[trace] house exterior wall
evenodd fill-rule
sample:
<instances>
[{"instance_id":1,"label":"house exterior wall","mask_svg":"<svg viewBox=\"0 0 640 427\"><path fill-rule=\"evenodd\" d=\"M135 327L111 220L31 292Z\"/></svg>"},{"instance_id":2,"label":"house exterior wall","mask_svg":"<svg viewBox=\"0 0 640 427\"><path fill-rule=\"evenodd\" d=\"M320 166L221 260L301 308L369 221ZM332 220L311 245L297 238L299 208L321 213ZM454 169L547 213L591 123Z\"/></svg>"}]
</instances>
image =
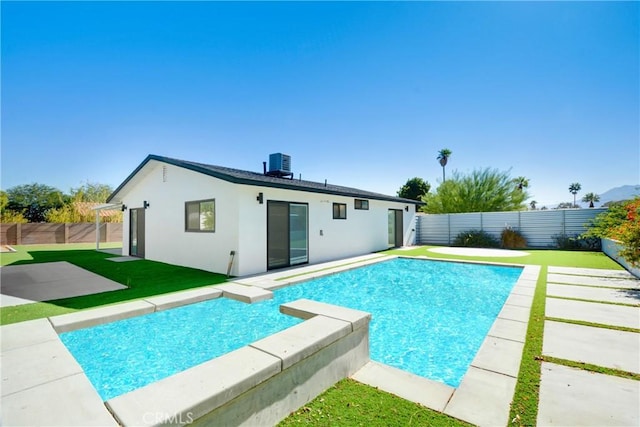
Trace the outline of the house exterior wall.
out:
<instances>
[{"instance_id":1,"label":"house exterior wall","mask_svg":"<svg viewBox=\"0 0 640 427\"><path fill-rule=\"evenodd\" d=\"M267 250L267 236L266 221L268 200L308 204L309 226L308 233L309 263L316 263L388 249L388 236L387 226L389 209L398 209L403 211L403 235L409 237L410 231L414 227L415 207L409 205L409 212L405 210L405 204L385 201L369 200L369 210L355 210L353 197L340 196L255 186L237 185L239 197L239 210L240 220L238 261L242 275L258 273L266 271ZM347 220L333 219L333 203L343 203L347 205ZM255 198L262 191L264 203L260 205ZM405 244L414 244L413 241L404 240Z\"/></svg>"},{"instance_id":2,"label":"house exterior wall","mask_svg":"<svg viewBox=\"0 0 640 427\"><path fill-rule=\"evenodd\" d=\"M349 197L232 183L172 165L150 162L139 173L135 183L122 191L120 199L129 209L142 207L145 200L151 204L145 212L145 258L180 265L226 274L231 250L236 252L231 274L238 277L267 271L267 204L269 200L308 204L309 224L308 237L310 264L388 249L388 209L402 209L405 244L414 244L411 230L415 228L415 207L411 205L405 210L406 204L369 199L369 210L355 210L353 197ZM215 233L185 232L185 202L215 198ZM127 255L129 250L129 210L124 214L123 237L123 254ZM333 219L333 202L347 204L347 220ZM263 193L263 205L256 200L259 193Z\"/></svg>"},{"instance_id":3,"label":"house exterior wall","mask_svg":"<svg viewBox=\"0 0 640 427\"><path fill-rule=\"evenodd\" d=\"M156 163L150 163L144 168L151 168L145 176L120 199L128 208L124 215L123 254L129 254L130 209L143 207L143 201L148 201L150 205L145 211L145 258L152 260L217 272L226 273L230 251L238 248L238 197L233 184L219 180L182 168ZM185 202L215 198L215 232L185 232Z\"/></svg>"}]
</instances>

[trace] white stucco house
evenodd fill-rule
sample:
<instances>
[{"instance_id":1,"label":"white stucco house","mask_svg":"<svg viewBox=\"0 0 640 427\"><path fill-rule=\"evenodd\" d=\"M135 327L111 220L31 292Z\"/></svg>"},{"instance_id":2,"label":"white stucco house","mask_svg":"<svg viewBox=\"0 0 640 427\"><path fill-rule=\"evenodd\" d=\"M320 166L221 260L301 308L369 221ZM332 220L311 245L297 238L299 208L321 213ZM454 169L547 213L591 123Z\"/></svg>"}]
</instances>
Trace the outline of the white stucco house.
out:
<instances>
[{"instance_id":1,"label":"white stucco house","mask_svg":"<svg viewBox=\"0 0 640 427\"><path fill-rule=\"evenodd\" d=\"M295 179L290 170L290 157L282 154L272 154L268 169L265 162L261 173L185 161L150 154L110 196L107 203L121 205L124 212L123 237L123 254L220 273L227 273L233 252L230 275L243 276L300 264L311 264L363 254L414 243L416 211L421 202L341 186Z\"/></svg>"}]
</instances>

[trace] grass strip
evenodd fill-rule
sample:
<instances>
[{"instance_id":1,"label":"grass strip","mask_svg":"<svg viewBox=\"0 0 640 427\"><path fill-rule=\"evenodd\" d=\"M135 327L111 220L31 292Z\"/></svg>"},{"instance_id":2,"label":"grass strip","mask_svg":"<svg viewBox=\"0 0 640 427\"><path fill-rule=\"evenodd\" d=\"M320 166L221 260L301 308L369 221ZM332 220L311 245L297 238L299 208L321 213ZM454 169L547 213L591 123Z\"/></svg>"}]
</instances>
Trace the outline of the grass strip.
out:
<instances>
[{"instance_id":1,"label":"grass strip","mask_svg":"<svg viewBox=\"0 0 640 427\"><path fill-rule=\"evenodd\" d=\"M640 333L640 329L628 327L603 324L577 320L567 319L552 317L546 317L546 320L566 323L587 326L614 330L623 331L627 332Z\"/></svg>"},{"instance_id":2,"label":"grass strip","mask_svg":"<svg viewBox=\"0 0 640 427\"><path fill-rule=\"evenodd\" d=\"M363 384L351 379L344 379L334 385L311 402L294 412L277 425L281 427L305 425L334 427L333 426L349 427L353 426L380 427L431 426L439 427L450 426L455 427L472 425L438 412L367 385Z\"/></svg>"},{"instance_id":3,"label":"grass strip","mask_svg":"<svg viewBox=\"0 0 640 427\"><path fill-rule=\"evenodd\" d=\"M591 303L602 304L630 307L640 307L640 303L636 304L622 303L618 302L604 301L599 301L581 298L559 296L547 295L548 298L576 301Z\"/></svg>"},{"instance_id":4,"label":"grass strip","mask_svg":"<svg viewBox=\"0 0 640 427\"><path fill-rule=\"evenodd\" d=\"M540 356L538 360L542 361L593 372L598 373L636 380L640 380L640 374L629 372L622 370L604 367L587 363L574 361L550 356Z\"/></svg>"},{"instance_id":5,"label":"grass strip","mask_svg":"<svg viewBox=\"0 0 640 427\"><path fill-rule=\"evenodd\" d=\"M527 426L536 425L537 419L541 366L540 357L542 353L542 349L545 315L546 280L547 266L541 266L533 299L528 326L526 339L515 391L510 412L510 425L521 426Z\"/></svg>"}]
</instances>

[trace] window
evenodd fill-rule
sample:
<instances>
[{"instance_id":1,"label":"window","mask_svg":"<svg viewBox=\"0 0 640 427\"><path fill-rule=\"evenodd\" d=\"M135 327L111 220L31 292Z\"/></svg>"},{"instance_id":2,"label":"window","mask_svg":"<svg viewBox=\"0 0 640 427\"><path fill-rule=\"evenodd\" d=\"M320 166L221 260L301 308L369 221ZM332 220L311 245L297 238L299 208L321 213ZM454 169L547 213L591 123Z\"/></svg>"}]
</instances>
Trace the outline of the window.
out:
<instances>
[{"instance_id":1,"label":"window","mask_svg":"<svg viewBox=\"0 0 640 427\"><path fill-rule=\"evenodd\" d=\"M191 232L215 232L215 199L209 200L185 202L185 230Z\"/></svg>"},{"instance_id":2,"label":"window","mask_svg":"<svg viewBox=\"0 0 640 427\"><path fill-rule=\"evenodd\" d=\"M356 210L369 210L369 201L367 200L359 199L355 199L355 206L354 206Z\"/></svg>"},{"instance_id":3,"label":"window","mask_svg":"<svg viewBox=\"0 0 640 427\"><path fill-rule=\"evenodd\" d=\"M347 208L346 204L340 203L333 203L333 219L346 219L346 212Z\"/></svg>"}]
</instances>

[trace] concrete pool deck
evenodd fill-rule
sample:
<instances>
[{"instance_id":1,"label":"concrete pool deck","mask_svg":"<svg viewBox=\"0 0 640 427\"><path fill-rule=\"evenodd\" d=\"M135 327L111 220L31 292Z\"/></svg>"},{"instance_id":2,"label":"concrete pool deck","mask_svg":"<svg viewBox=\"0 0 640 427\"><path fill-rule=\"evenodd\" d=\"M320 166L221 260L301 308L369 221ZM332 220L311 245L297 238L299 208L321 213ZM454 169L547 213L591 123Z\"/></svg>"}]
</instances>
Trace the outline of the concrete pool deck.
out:
<instances>
[{"instance_id":1,"label":"concrete pool deck","mask_svg":"<svg viewBox=\"0 0 640 427\"><path fill-rule=\"evenodd\" d=\"M109 321L222 296L245 300L268 297L269 289L275 289L312 278L392 258L376 254L259 276L240 278L220 286L204 287L66 315L8 325L1 328L2 388L2 425L118 425L73 357L59 340L58 333L63 330L71 330ZM510 406L515 388L532 303L540 266L524 266L524 270L459 387L454 388L375 362L369 362L350 376L358 381L375 386L404 398L477 425L507 425ZM586 413L613 414L608 423L601 416L599 424L612 425L612 419L637 426L638 381L588 372L546 362L542 366L542 378L538 425L573 425L582 423L568 417L566 408L582 408ZM547 317L597 319L600 324L630 324L637 328L640 308L555 298L548 295L547 307L556 307L547 313ZM544 351L568 358L577 356L561 353L566 347L579 352L582 347L562 345L566 331L562 326L575 327L555 320L547 321L554 324L545 330ZM590 282L592 277L604 277L610 286L612 277L620 279L620 284L632 285L640 282L625 283L629 278L619 271L608 273L578 270L562 271L550 266L549 277L557 279L553 274L577 276L581 274ZM621 335L627 337L607 351L617 364L633 370L633 348L630 357L619 359L619 349L626 349L634 335ZM323 316L351 323L354 330L364 320L353 314L347 314L338 308L325 308ZM290 304L281 311L313 313L317 303L310 301ZM603 331L589 335L590 327L585 333L569 334L567 339L590 340ZM605 334L608 341L617 342L618 334ZM585 287L575 284L582 300ZM593 310L576 307L576 303L591 305ZM598 359L588 363L607 364L606 360ZM567 393L567 384L571 385L577 393ZM595 351L594 347L581 350L585 352ZM604 290L619 289L609 286ZM584 398L589 406L585 408Z\"/></svg>"},{"instance_id":2,"label":"concrete pool deck","mask_svg":"<svg viewBox=\"0 0 640 427\"><path fill-rule=\"evenodd\" d=\"M2 425L21 426L60 426L181 425L199 418L225 420L224 425L239 425L238 419L253 425L272 425L341 379L352 374L368 361L368 327L370 314L356 310L301 300L281 305L281 311L308 320L227 354L105 402L100 397L80 366L57 335L63 332L219 297L226 292L212 286L53 317L8 325L1 327L2 393ZM240 300L253 298L256 291L267 292L260 288L237 285L233 289L233 296Z\"/></svg>"}]
</instances>

